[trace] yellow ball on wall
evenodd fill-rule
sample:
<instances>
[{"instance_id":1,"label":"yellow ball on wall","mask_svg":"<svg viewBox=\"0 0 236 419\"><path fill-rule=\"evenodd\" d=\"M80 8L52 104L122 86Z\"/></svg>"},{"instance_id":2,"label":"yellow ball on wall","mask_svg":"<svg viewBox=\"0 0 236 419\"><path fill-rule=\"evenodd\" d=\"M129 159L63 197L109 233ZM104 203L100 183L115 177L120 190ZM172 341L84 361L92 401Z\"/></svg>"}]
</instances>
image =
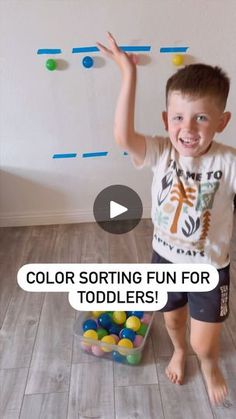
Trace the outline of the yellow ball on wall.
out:
<instances>
[{"instance_id":1,"label":"yellow ball on wall","mask_svg":"<svg viewBox=\"0 0 236 419\"><path fill-rule=\"evenodd\" d=\"M174 54L176 55L173 55L172 59L172 63L176 66L180 66L183 65L184 61L184 59L183 55L178 54Z\"/></svg>"}]
</instances>

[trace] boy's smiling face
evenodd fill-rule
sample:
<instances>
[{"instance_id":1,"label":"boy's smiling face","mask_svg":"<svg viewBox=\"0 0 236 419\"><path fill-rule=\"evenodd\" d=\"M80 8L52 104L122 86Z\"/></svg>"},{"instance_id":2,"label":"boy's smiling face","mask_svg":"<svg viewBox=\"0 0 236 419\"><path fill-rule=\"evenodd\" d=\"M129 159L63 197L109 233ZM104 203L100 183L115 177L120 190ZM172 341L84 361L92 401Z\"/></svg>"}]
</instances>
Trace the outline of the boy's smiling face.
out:
<instances>
[{"instance_id":1,"label":"boy's smiling face","mask_svg":"<svg viewBox=\"0 0 236 419\"><path fill-rule=\"evenodd\" d=\"M167 112L163 112L163 119L165 127L169 134L170 140L175 148L181 156L196 157L201 156L207 152L214 138L215 133L223 131L230 119L231 114L228 112L223 112L214 97L208 95L200 98L194 98L188 95L184 95L178 91L171 91L168 96L168 103Z\"/></svg>"}]
</instances>

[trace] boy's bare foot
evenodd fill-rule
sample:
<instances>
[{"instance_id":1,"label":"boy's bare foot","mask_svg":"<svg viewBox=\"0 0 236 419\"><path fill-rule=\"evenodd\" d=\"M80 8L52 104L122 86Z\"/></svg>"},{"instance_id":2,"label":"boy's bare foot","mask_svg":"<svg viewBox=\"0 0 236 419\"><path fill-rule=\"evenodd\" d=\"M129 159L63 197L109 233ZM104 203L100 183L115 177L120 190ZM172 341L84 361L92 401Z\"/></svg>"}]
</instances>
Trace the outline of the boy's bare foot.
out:
<instances>
[{"instance_id":1,"label":"boy's bare foot","mask_svg":"<svg viewBox=\"0 0 236 419\"><path fill-rule=\"evenodd\" d=\"M185 365L186 355L186 351L184 350L175 350L169 364L166 369L165 371L167 376L172 383L183 384Z\"/></svg>"},{"instance_id":2,"label":"boy's bare foot","mask_svg":"<svg viewBox=\"0 0 236 419\"><path fill-rule=\"evenodd\" d=\"M224 378L218 366L218 365L211 366L207 365L204 365L204 363L202 363L202 370L207 386L209 396L210 400L213 405L219 405L223 403L228 393L228 391L226 383Z\"/></svg>"}]
</instances>

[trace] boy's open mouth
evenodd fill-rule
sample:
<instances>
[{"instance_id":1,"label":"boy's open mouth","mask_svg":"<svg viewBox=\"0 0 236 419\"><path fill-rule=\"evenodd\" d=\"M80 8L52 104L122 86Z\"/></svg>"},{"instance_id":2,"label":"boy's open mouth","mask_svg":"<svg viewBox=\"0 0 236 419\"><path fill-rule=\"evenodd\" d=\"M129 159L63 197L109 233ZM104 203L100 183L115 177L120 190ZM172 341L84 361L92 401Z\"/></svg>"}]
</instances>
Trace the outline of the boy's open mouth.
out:
<instances>
[{"instance_id":1,"label":"boy's open mouth","mask_svg":"<svg viewBox=\"0 0 236 419\"><path fill-rule=\"evenodd\" d=\"M183 145L187 146L191 146L196 145L197 142L198 144L199 138L190 138L186 137L188 138L179 138L179 140Z\"/></svg>"}]
</instances>

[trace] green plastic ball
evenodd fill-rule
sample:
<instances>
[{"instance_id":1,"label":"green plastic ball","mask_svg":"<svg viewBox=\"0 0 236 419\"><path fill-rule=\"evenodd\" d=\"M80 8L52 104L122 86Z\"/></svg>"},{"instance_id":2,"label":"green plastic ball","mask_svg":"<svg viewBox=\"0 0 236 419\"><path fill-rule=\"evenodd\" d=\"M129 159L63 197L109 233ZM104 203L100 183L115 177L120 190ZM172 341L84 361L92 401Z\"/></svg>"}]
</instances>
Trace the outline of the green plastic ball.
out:
<instances>
[{"instance_id":1,"label":"green plastic ball","mask_svg":"<svg viewBox=\"0 0 236 419\"><path fill-rule=\"evenodd\" d=\"M132 365L136 365L140 363L141 359L141 354L142 353L138 352L134 354L127 355L127 362Z\"/></svg>"},{"instance_id":2,"label":"green plastic ball","mask_svg":"<svg viewBox=\"0 0 236 419\"><path fill-rule=\"evenodd\" d=\"M142 323L140 327L136 333L139 335L143 336L144 337L147 331L148 327L148 325L143 323Z\"/></svg>"},{"instance_id":3,"label":"green plastic ball","mask_svg":"<svg viewBox=\"0 0 236 419\"><path fill-rule=\"evenodd\" d=\"M53 71L57 68L57 64L55 60L53 59L48 59L46 62L46 68L51 71Z\"/></svg>"},{"instance_id":4,"label":"green plastic ball","mask_svg":"<svg viewBox=\"0 0 236 419\"><path fill-rule=\"evenodd\" d=\"M110 317L113 321L113 311L107 311L107 313Z\"/></svg>"},{"instance_id":5,"label":"green plastic ball","mask_svg":"<svg viewBox=\"0 0 236 419\"><path fill-rule=\"evenodd\" d=\"M106 329L102 328L98 328L97 331L98 339L101 340L104 336L108 335L108 333Z\"/></svg>"}]
</instances>

